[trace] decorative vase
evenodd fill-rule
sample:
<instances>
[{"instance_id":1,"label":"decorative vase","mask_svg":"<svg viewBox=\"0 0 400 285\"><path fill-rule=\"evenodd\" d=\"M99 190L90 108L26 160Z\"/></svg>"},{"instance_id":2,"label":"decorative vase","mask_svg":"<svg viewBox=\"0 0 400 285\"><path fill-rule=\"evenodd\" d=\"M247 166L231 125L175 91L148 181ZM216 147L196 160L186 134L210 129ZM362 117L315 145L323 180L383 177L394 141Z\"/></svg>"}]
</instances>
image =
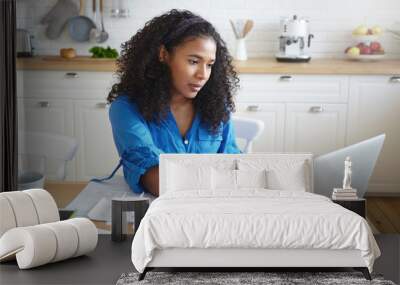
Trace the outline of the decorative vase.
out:
<instances>
[{"instance_id":1,"label":"decorative vase","mask_svg":"<svg viewBox=\"0 0 400 285\"><path fill-rule=\"evenodd\" d=\"M238 60L247 60L247 54L245 38L239 38L238 40L237 38L236 46L235 59Z\"/></svg>"}]
</instances>

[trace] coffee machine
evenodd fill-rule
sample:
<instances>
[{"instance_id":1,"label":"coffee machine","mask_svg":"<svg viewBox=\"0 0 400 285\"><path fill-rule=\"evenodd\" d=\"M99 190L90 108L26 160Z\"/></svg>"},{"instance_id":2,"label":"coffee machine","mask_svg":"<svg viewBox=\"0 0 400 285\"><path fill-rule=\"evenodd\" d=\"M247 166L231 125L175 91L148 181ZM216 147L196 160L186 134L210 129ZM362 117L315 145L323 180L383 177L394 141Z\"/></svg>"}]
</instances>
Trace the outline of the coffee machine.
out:
<instances>
[{"instance_id":1,"label":"coffee machine","mask_svg":"<svg viewBox=\"0 0 400 285\"><path fill-rule=\"evenodd\" d=\"M311 44L311 40L314 36L309 33L309 21L303 18L298 18L296 14L291 18L285 18L281 20L280 25L279 51L276 55L277 61L282 62L306 62L310 61L311 57L307 51Z\"/></svg>"}]
</instances>

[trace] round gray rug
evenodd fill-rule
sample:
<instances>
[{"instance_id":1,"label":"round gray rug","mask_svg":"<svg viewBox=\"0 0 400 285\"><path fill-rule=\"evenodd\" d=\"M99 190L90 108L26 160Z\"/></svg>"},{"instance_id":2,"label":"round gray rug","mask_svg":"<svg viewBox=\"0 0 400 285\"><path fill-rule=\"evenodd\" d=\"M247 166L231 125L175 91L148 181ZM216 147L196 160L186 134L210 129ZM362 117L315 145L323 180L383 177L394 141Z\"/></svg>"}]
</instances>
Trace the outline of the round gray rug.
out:
<instances>
[{"instance_id":1,"label":"round gray rug","mask_svg":"<svg viewBox=\"0 0 400 285\"><path fill-rule=\"evenodd\" d=\"M366 280L360 272L151 272L147 273L144 280L138 281L139 273L123 273L115 285L154 284L160 285L167 284L178 285L189 284L211 284L215 285L220 284L226 285L239 284L237 285L250 284L287 285L307 284L344 285L362 284L396 285L392 281L384 280L382 276L378 275L372 275L373 281Z\"/></svg>"}]
</instances>

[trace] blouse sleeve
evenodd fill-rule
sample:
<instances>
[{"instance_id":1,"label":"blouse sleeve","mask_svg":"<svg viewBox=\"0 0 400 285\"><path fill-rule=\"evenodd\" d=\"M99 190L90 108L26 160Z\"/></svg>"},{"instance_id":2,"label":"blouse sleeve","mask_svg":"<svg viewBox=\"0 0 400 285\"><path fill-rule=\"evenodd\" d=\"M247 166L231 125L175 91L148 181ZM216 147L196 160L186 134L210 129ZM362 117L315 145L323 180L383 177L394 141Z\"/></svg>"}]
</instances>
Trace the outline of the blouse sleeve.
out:
<instances>
[{"instance_id":1,"label":"blouse sleeve","mask_svg":"<svg viewBox=\"0 0 400 285\"><path fill-rule=\"evenodd\" d=\"M131 189L136 193L142 193L144 190L142 186L139 182L141 176L150 168L159 164L159 155L163 152L154 145L151 134L144 119L138 111L135 105L126 100L120 100L116 99L111 105L109 115L113 133L114 141L121 159L124 175L127 182Z\"/></svg>"},{"instance_id":2,"label":"blouse sleeve","mask_svg":"<svg viewBox=\"0 0 400 285\"><path fill-rule=\"evenodd\" d=\"M242 153L238 147L236 143L236 137L231 118L230 120L229 118L228 122L223 125L222 136L223 139L219 149L217 153L229 153L233 154Z\"/></svg>"}]
</instances>

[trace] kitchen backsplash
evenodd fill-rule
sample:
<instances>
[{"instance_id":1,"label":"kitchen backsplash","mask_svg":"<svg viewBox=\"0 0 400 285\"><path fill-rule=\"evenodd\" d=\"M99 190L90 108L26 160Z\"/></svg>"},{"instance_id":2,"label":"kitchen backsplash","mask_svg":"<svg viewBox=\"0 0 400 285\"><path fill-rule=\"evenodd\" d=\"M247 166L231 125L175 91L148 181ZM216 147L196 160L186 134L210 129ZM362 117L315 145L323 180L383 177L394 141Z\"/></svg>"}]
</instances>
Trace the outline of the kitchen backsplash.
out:
<instances>
[{"instance_id":1,"label":"kitchen backsplash","mask_svg":"<svg viewBox=\"0 0 400 285\"><path fill-rule=\"evenodd\" d=\"M368 26L380 25L383 29L390 28L400 21L400 0L394 0L322 0L318 1L312 0L203 0L199 1L191 0L126 0L131 16L127 18L111 18L111 10L112 2L121 0L104 0L104 9L105 15L104 22L106 30L109 34L109 39L101 46L110 46L119 50L121 43L127 40L151 18L173 8L188 9L200 15L214 24L226 42L232 53L235 47L235 40L233 32L229 23L229 19L249 18L254 20L255 25L247 39L247 49L249 57L273 56L278 48L279 24L281 17L288 17L294 14L309 18L311 31L315 36L311 45L311 53L313 57L343 57L345 48L352 44L351 32L357 25L364 24ZM17 0L17 27L26 29L34 35L33 43L36 55L54 55L59 54L59 48L74 47L80 55L89 55L88 49L95 44L74 42L65 30L57 40L48 40L44 33L46 26L40 24L40 20L56 4L57 0ZM400 40L396 40L390 33L385 32L380 40L388 58L400 58ZM91 1L86 0L85 15L92 17Z\"/></svg>"}]
</instances>

